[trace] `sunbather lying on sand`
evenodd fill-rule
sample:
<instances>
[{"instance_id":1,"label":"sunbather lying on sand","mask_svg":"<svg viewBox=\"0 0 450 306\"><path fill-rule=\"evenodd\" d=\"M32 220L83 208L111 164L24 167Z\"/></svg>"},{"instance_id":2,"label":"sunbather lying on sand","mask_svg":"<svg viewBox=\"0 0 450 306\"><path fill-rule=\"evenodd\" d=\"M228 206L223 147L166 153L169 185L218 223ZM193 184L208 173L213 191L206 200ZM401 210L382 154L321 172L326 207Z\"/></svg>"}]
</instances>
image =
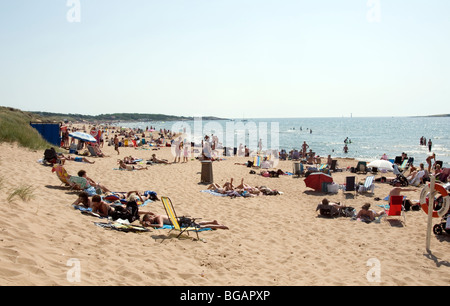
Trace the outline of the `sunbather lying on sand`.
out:
<instances>
[{"instance_id":1,"label":"sunbather lying on sand","mask_svg":"<svg viewBox=\"0 0 450 306\"><path fill-rule=\"evenodd\" d=\"M157 200L157 201L161 200L158 197L156 192L149 190L147 190L143 192L136 191L122 192L109 192L105 193L104 198L112 202L119 201L123 202L123 201L128 199L131 194L135 194L139 199L142 203L148 200L152 200L153 201Z\"/></svg>"},{"instance_id":2,"label":"sunbather lying on sand","mask_svg":"<svg viewBox=\"0 0 450 306\"><path fill-rule=\"evenodd\" d=\"M159 215L155 214L152 212L139 212L139 214L143 214L141 224L146 227L152 227L159 228L164 226L165 225L172 225L172 223L168 217L167 215ZM221 224L219 224L217 220L212 220L214 221L202 221L198 223L195 223L196 227L200 228L223 229L230 229L226 226Z\"/></svg>"},{"instance_id":3,"label":"sunbather lying on sand","mask_svg":"<svg viewBox=\"0 0 450 306\"><path fill-rule=\"evenodd\" d=\"M135 165L127 164L122 160L118 159L119 169L131 171L134 170L146 170L149 168L138 165Z\"/></svg>"},{"instance_id":4,"label":"sunbather lying on sand","mask_svg":"<svg viewBox=\"0 0 450 306\"><path fill-rule=\"evenodd\" d=\"M370 203L365 203L362 207L361 209L356 216L357 221L368 222L374 221L377 217L380 217L384 215L386 213L383 211L377 212L371 209L369 209L370 207Z\"/></svg>"},{"instance_id":5,"label":"sunbather lying on sand","mask_svg":"<svg viewBox=\"0 0 450 306\"><path fill-rule=\"evenodd\" d=\"M253 187L249 185L244 183L244 178L241 179L241 184L237 186L233 186L233 178L231 178L230 182L226 182L221 188L219 184L213 183L207 187L208 189L213 190L218 193L225 194L232 196L243 196L247 197L251 196L260 195L261 193L265 195L276 195L281 193L276 190L273 190L265 186L259 186Z\"/></svg>"},{"instance_id":6,"label":"sunbather lying on sand","mask_svg":"<svg viewBox=\"0 0 450 306\"><path fill-rule=\"evenodd\" d=\"M93 213L97 213L102 217L106 217L110 216L114 212L114 208L112 207L107 203L103 201L99 195L95 195L92 197L91 204L92 211Z\"/></svg>"},{"instance_id":7,"label":"sunbather lying on sand","mask_svg":"<svg viewBox=\"0 0 450 306\"><path fill-rule=\"evenodd\" d=\"M164 159L160 159L156 158L156 155L154 154L152 154L152 158L150 160L151 162L156 163L169 164L169 162L168 161Z\"/></svg>"},{"instance_id":8,"label":"sunbather lying on sand","mask_svg":"<svg viewBox=\"0 0 450 306\"><path fill-rule=\"evenodd\" d=\"M125 156L123 159L124 163L127 164L136 164L140 159L135 158L131 156Z\"/></svg>"},{"instance_id":9,"label":"sunbather lying on sand","mask_svg":"<svg viewBox=\"0 0 450 306\"><path fill-rule=\"evenodd\" d=\"M96 163L93 161L89 161L87 158L79 156L73 157L69 155L68 156L64 156L62 153L60 156L61 163L64 165L65 161L69 161L84 162L92 164Z\"/></svg>"},{"instance_id":10,"label":"sunbather lying on sand","mask_svg":"<svg viewBox=\"0 0 450 306\"><path fill-rule=\"evenodd\" d=\"M85 208L91 208L92 204L90 199L88 193L83 191L84 192L79 193L78 197L76 201L71 204L77 206L82 206Z\"/></svg>"}]
</instances>

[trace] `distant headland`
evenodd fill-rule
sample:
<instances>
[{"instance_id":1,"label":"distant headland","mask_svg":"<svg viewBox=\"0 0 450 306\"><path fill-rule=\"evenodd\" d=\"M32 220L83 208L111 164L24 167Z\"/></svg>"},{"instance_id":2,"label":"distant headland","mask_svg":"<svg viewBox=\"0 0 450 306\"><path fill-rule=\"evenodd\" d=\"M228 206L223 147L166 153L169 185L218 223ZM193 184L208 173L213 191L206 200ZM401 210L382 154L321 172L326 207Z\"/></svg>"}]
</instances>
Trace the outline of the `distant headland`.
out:
<instances>
[{"instance_id":1,"label":"distant headland","mask_svg":"<svg viewBox=\"0 0 450 306\"><path fill-rule=\"evenodd\" d=\"M122 113L104 114L96 115L68 114L47 112L35 111L29 112L53 121L61 121L84 122L102 122L135 121L183 121L194 120L194 117L181 116L177 116L161 114L153 114L131 113ZM205 116L201 118L204 120L226 120L226 118L221 118L210 116Z\"/></svg>"}]
</instances>

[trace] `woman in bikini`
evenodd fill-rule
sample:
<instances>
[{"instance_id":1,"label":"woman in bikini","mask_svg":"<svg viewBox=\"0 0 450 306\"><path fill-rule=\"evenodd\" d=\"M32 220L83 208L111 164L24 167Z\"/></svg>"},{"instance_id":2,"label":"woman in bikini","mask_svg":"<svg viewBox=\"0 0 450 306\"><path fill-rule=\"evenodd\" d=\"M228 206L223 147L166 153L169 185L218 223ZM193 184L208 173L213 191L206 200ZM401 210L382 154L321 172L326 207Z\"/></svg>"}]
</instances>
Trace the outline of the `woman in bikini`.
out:
<instances>
[{"instance_id":1,"label":"woman in bikini","mask_svg":"<svg viewBox=\"0 0 450 306\"><path fill-rule=\"evenodd\" d=\"M371 204L369 203L365 203L362 207L362 208L358 213L356 217L357 220L365 222L369 222L374 221L376 217L379 217L385 214L385 213L386 212L382 211L379 213L378 213L373 210L369 209Z\"/></svg>"}]
</instances>

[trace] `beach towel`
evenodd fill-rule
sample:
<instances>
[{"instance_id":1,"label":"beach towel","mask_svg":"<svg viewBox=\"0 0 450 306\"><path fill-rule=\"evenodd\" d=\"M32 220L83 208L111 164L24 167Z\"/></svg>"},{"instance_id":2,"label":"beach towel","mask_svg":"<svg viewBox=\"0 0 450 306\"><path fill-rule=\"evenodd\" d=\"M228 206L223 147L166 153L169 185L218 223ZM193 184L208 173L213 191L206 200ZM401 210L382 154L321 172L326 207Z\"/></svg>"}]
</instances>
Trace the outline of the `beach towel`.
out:
<instances>
[{"instance_id":1,"label":"beach towel","mask_svg":"<svg viewBox=\"0 0 450 306\"><path fill-rule=\"evenodd\" d=\"M96 213L92 212L92 209L77 205L73 205L74 209L79 210L81 213L82 214L91 216L99 218L103 218L103 217Z\"/></svg>"},{"instance_id":2,"label":"beach towel","mask_svg":"<svg viewBox=\"0 0 450 306\"><path fill-rule=\"evenodd\" d=\"M95 225L103 228L126 232L147 232L151 231L147 228L140 226L129 224L117 222L104 223L98 222L94 222Z\"/></svg>"},{"instance_id":3,"label":"beach towel","mask_svg":"<svg viewBox=\"0 0 450 306\"><path fill-rule=\"evenodd\" d=\"M126 165L127 169L117 168L113 168L113 170L117 170L128 171L138 171L134 169L133 169L131 164L128 164Z\"/></svg>"},{"instance_id":4,"label":"beach towel","mask_svg":"<svg viewBox=\"0 0 450 306\"><path fill-rule=\"evenodd\" d=\"M209 231L213 229L209 228L200 228L190 227L186 229L189 231L193 231L197 230L198 231ZM163 227L157 228L154 229L173 229L175 228L171 225L163 225Z\"/></svg>"},{"instance_id":5,"label":"beach towel","mask_svg":"<svg viewBox=\"0 0 450 306\"><path fill-rule=\"evenodd\" d=\"M201 190L200 192L208 193L215 196L226 197L227 195L228 194L223 194L216 192L213 190Z\"/></svg>"},{"instance_id":6,"label":"beach towel","mask_svg":"<svg viewBox=\"0 0 450 306\"><path fill-rule=\"evenodd\" d=\"M82 211L92 211L92 210L91 208L87 208L79 205L71 205L75 208L74 209Z\"/></svg>"}]
</instances>

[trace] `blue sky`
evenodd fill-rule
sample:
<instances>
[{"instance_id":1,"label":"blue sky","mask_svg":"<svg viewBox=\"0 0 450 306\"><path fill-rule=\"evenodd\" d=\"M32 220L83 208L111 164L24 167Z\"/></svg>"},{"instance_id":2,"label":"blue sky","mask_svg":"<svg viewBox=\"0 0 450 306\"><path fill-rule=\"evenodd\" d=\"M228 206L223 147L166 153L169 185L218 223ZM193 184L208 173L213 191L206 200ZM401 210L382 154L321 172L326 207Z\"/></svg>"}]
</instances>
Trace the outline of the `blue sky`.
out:
<instances>
[{"instance_id":1,"label":"blue sky","mask_svg":"<svg viewBox=\"0 0 450 306\"><path fill-rule=\"evenodd\" d=\"M91 114L122 112L155 113L190 116L207 115L232 118L311 117L372 116L400 116L450 113L450 1L446 0L340 0L183 0L79 0L80 22L68 22L67 13L78 5L68 6L68 0L0 0L0 105L33 111ZM371 22L368 13L379 7L379 22Z\"/></svg>"}]
</instances>

